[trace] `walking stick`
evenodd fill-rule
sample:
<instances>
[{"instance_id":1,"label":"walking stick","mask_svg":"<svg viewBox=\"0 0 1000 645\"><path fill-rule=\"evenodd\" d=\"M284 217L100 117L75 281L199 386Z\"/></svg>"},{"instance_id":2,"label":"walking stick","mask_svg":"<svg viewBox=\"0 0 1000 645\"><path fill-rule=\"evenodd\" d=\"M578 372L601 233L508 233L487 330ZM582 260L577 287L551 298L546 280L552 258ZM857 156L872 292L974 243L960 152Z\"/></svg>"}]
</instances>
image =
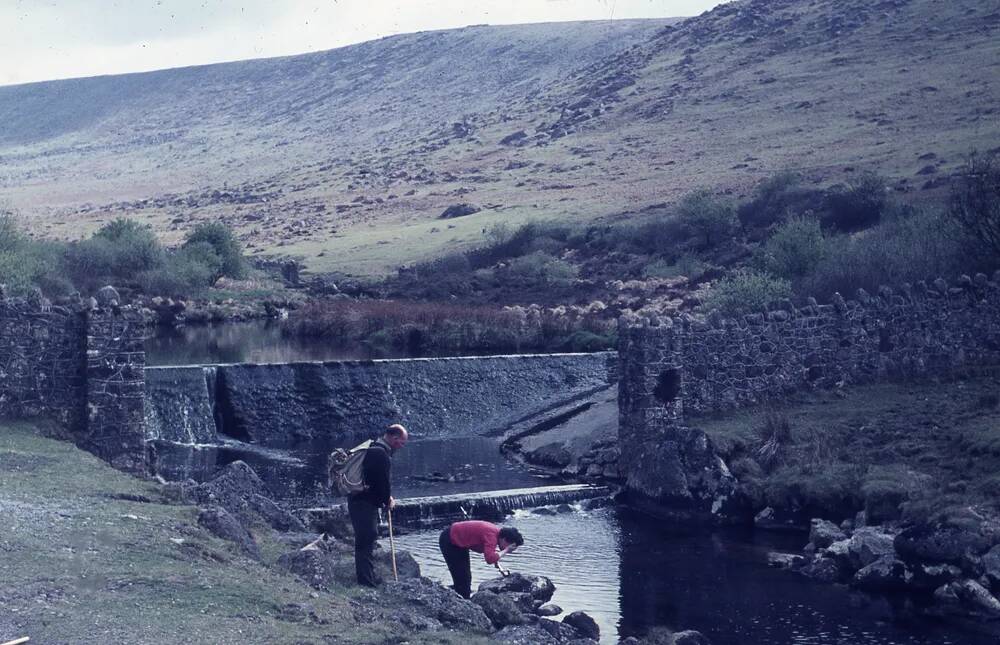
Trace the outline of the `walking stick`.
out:
<instances>
[{"instance_id":1,"label":"walking stick","mask_svg":"<svg viewBox=\"0 0 1000 645\"><path fill-rule=\"evenodd\" d=\"M393 532L392 523L392 517L391 508L387 509L389 536L394 580L398 582L398 576Z\"/></svg>"}]
</instances>

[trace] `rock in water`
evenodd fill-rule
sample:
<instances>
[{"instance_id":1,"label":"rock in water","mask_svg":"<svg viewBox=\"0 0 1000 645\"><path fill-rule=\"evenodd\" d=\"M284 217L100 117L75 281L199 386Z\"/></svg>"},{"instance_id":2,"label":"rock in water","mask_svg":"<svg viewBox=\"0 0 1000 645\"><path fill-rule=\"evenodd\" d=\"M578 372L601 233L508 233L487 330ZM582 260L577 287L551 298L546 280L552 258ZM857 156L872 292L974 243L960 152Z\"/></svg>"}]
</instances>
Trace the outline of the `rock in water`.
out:
<instances>
[{"instance_id":1,"label":"rock in water","mask_svg":"<svg viewBox=\"0 0 1000 645\"><path fill-rule=\"evenodd\" d=\"M537 608L536 613L540 616L546 616L544 617L554 616L559 614L563 611L561 607L553 603L546 603Z\"/></svg>"},{"instance_id":2,"label":"rock in water","mask_svg":"<svg viewBox=\"0 0 1000 645\"><path fill-rule=\"evenodd\" d=\"M477 590L482 591L491 591L498 594L515 592L524 593L530 593L532 598L544 603L550 600L555 591L555 587L549 578L542 576L525 575L518 573L513 573L509 576L496 578L482 582Z\"/></svg>"},{"instance_id":3,"label":"rock in water","mask_svg":"<svg viewBox=\"0 0 1000 645\"><path fill-rule=\"evenodd\" d=\"M587 614L580 611L575 611L563 618L563 622L573 627L585 637L599 640L600 636L600 630L595 620Z\"/></svg>"},{"instance_id":4,"label":"rock in water","mask_svg":"<svg viewBox=\"0 0 1000 645\"><path fill-rule=\"evenodd\" d=\"M818 518L813 518L810 523L809 541L818 549L826 548L834 542L847 539L847 535L842 529L832 522Z\"/></svg>"}]
</instances>

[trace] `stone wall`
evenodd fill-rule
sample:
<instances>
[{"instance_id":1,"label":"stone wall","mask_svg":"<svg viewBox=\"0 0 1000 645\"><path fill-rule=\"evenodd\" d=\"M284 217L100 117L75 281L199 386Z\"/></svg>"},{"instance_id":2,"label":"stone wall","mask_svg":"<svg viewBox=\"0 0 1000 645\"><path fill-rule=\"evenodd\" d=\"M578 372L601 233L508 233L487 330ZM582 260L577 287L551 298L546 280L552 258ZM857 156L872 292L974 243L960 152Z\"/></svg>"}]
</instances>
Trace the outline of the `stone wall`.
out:
<instances>
[{"instance_id":1,"label":"stone wall","mask_svg":"<svg viewBox=\"0 0 1000 645\"><path fill-rule=\"evenodd\" d=\"M984 274L961 278L955 286L941 280L904 286L897 291L884 287L874 296L860 290L852 301L836 295L830 304L810 303L799 309L784 301L767 311L732 320L710 315L709 320L625 317L619 321L620 360L619 407L622 471L629 473L628 488L653 498L681 499L693 492L690 477L703 475L710 461L702 452L707 438L684 426L685 414L717 411L757 404L802 389L839 386L890 379L949 377L980 366L1000 366L1000 270L990 280ZM718 481L725 473L718 471L712 481Z\"/></svg>"},{"instance_id":2,"label":"stone wall","mask_svg":"<svg viewBox=\"0 0 1000 645\"><path fill-rule=\"evenodd\" d=\"M0 418L52 418L82 447L123 469L135 472L144 472L143 381L144 354L142 350L144 327L141 315L130 307L118 307L117 294L113 290L104 293L100 307L95 301L54 304L39 296L28 298L0 298Z\"/></svg>"},{"instance_id":3,"label":"stone wall","mask_svg":"<svg viewBox=\"0 0 1000 645\"><path fill-rule=\"evenodd\" d=\"M30 417L49 416L68 427L78 425L82 413L85 397L85 355L83 349L85 333L85 319L81 313L64 307L54 307L40 299L0 298L0 417Z\"/></svg>"},{"instance_id":4,"label":"stone wall","mask_svg":"<svg viewBox=\"0 0 1000 645\"><path fill-rule=\"evenodd\" d=\"M274 446L312 439L336 439L370 435L397 421L422 436L459 436L500 432L516 420L608 386L616 377L617 355L611 352L589 354L533 355L257 365L251 364L146 368L148 398L146 420L150 438L177 443L204 443L210 440L211 429L216 422L225 435L265 446Z\"/></svg>"}]
</instances>

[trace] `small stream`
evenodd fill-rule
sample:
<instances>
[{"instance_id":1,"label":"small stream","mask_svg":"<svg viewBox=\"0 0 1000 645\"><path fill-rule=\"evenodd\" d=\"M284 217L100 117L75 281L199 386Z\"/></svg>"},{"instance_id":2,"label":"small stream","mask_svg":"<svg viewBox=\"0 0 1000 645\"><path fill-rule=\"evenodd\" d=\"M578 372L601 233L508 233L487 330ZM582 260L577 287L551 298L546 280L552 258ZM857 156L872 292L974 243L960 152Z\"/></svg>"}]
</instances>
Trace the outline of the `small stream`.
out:
<instances>
[{"instance_id":1,"label":"small stream","mask_svg":"<svg viewBox=\"0 0 1000 645\"><path fill-rule=\"evenodd\" d=\"M644 635L651 626L699 630L716 645L997 645L994 637L958 632L954 628L916 617L904 619L905 612L885 600L837 586L813 582L797 574L767 566L766 555L769 550L799 550L806 538L746 531L678 532L622 509L604 508L588 512L579 510L547 516L521 510L507 521L525 535L526 544L506 561L511 571L549 576L558 588L552 600L566 611L583 610L592 616L601 627L602 643L617 643L620 637ZM449 585L451 580L437 546L438 528L397 537L397 547L411 551L425 575ZM473 554L473 588L496 573L478 554Z\"/></svg>"}]
</instances>

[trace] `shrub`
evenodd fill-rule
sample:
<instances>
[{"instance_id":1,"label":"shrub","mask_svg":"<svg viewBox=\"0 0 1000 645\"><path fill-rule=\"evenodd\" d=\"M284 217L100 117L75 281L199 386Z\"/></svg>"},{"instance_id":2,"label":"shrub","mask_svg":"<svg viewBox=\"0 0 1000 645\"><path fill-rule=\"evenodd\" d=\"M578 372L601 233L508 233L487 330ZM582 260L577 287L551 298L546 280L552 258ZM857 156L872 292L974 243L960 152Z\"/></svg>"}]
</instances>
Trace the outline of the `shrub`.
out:
<instances>
[{"instance_id":1,"label":"shrub","mask_svg":"<svg viewBox=\"0 0 1000 645\"><path fill-rule=\"evenodd\" d=\"M44 293L51 295L63 295L73 290L72 286L65 278L60 270L62 247L57 243L34 240L24 235L12 210L0 208L0 283L4 284L10 293L16 295L23 295L35 288L41 288Z\"/></svg>"},{"instance_id":2,"label":"shrub","mask_svg":"<svg viewBox=\"0 0 1000 645\"><path fill-rule=\"evenodd\" d=\"M764 269L784 278L799 278L812 272L823 256L826 247L819 223L816 219L804 217L796 217L781 225L765 245L759 260Z\"/></svg>"},{"instance_id":3,"label":"shrub","mask_svg":"<svg viewBox=\"0 0 1000 645\"><path fill-rule=\"evenodd\" d=\"M874 294L882 284L893 285L967 272L978 268L968 256L961 231L939 213L927 210L905 219L888 221L875 228L852 237L839 236L827 238L822 256L813 272L800 281L798 288L801 294L827 298L835 292L848 296L861 287Z\"/></svg>"},{"instance_id":4,"label":"shrub","mask_svg":"<svg viewBox=\"0 0 1000 645\"><path fill-rule=\"evenodd\" d=\"M205 242L212 246L215 252L221 259L221 266L212 282L223 276L235 279L242 279L246 277L247 268L241 247L232 228L221 221L200 223L187 237L183 246L190 246L201 242Z\"/></svg>"},{"instance_id":5,"label":"shrub","mask_svg":"<svg viewBox=\"0 0 1000 645\"><path fill-rule=\"evenodd\" d=\"M822 202L822 195L820 191L801 187L802 178L798 173L784 172L764 180L757 186L751 199L738 207L737 216L741 224L746 228L766 228L785 219L789 213L800 214L808 210L818 210Z\"/></svg>"},{"instance_id":6,"label":"shrub","mask_svg":"<svg viewBox=\"0 0 1000 645\"><path fill-rule=\"evenodd\" d=\"M950 192L948 214L978 245L985 255L1000 259L1000 157L996 152L985 155L973 153L960 171L959 179L953 184Z\"/></svg>"},{"instance_id":7,"label":"shrub","mask_svg":"<svg viewBox=\"0 0 1000 645\"><path fill-rule=\"evenodd\" d=\"M792 436L791 427L787 416L774 410L767 410L764 415L763 424L754 430L759 440L759 444L755 451L755 457L757 461L764 470L769 471L780 463L784 452L792 442Z\"/></svg>"},{"instance_id":8,"label":"shrub","mask_svg":"<svg viewBox=\"0 0 1000 645\"><path fill-rule=\"evenodd\" d=\"M683 198L677 209L678 218L690 236L696 239L699 247L704 249L711 248L727 237L731 236L735 228L736 222L735 212L731 203L727 200L719 197L707 190L701 190L690 194Z\"/></svg>"},{"instance_id":9,"label":"shrub","mask_svg":"<svg viewBox=\"0 0 1000 645\"><path fill-rule=\"evenodd\" d=\"M838 186L831 189L826 197L824 223L831 227L841 231L854 231L869 227L879 222L889 203L886 186L884 179L873 173L863 173L846 186Z\"/></svg>"},{"instance_id":10,"label":"shrub","mask_svg":"<svg viewBox=\"0 0 1000 645\"><path fill-rule=\"evenodd\" d=\"M789 297L791 293L791 286L788 281L763 272L750 269L739 269L717 282L709 294L706 303L706 309L714 309L727 316L735 316L763 310L772 302Z\"/></svg>"},{"instance_id":11,"label":"shrub","mask_svg":"<svg viewBox=\"0 0 1000 645\"><path fill-rule=\"evenodd\" d=\"M175 296L189 295L212 285L221 270L222 260L216 253L214 247L205 241L187 245L169 254L162 266L139 274L139 283L144 292L151 294Z\"/></svg>"},{"instance_id":12,"label":"shrub","mask_svg":"<svg viewBox=\"0 0 1000 645\"><path fill-rule=\"evenodd\" d=\"M91 291L109 283L124 286L135 285L139 276L146 272L154 270L161 266L164 260L164 252L151 227L123 218L119 218L104 225L89 238L69 245L66 251L66 265L70 279L83 291Z\"/></svg>"},{"instance_id":13,"label":"shrub","mask_svg":"<svg viewBox=\"0 0 1000 645\"><path fill-rule=\"evenodd\" d=\"M528 284L559 286L565 286L571 283L578 273L576 267L569 263L554 257L542 251L537 251L528 255L511 260L508 271L512 279Z\"/></svg>"}]
</instances>

